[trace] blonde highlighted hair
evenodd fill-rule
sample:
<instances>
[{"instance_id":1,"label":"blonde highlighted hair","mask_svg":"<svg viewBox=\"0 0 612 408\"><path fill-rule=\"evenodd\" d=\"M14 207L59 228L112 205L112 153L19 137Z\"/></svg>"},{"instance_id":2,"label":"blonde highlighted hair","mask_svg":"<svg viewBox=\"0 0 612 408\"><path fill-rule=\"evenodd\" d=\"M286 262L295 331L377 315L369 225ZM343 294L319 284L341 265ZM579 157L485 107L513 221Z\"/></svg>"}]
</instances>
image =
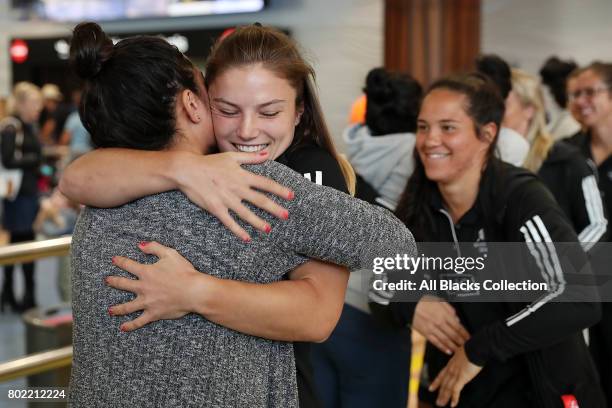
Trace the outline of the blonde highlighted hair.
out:
<instances>
[{"instance_id":1,"label":"blonde highlighted hair","mask_svg":"<svg viewBox=\"0 0 612 408\"><path fill-rule=\"evenodd\" d=\"M545 160L554 142L552 135L546 130L546 114L542 89L540 81L535 76L521 70L512 68L512 90L522 106L526 108L530 106L533 110L533 115L530 121L527 132L526 137L530 145L530 149L523 165L526 168L534 172L538 171Z\"/></svg>"},{"instance_id":2,"label":"blonde highlighted hair","mask_svg":"<svg viewBox=\"0 0 612 408\"><path fill-rule=\"evenodd\" d=\"M11 94L7 100L6 106L6 110L7 114L15 116L19 114L18 110L20 105L22 105L26 100L32 96L39 97L42 101L42 96L41 89L36 85L29 82L23 81L17 83L14 87Z\"/></svg>"}]
</instances>

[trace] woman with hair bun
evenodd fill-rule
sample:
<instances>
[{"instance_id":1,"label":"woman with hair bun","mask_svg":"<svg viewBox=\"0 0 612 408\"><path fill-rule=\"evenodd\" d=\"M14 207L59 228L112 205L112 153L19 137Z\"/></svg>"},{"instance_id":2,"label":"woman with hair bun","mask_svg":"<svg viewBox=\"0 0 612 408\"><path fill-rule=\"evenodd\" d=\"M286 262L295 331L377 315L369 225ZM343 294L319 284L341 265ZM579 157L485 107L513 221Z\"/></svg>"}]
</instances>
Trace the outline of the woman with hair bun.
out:
<instances>
[{"instance_id":1,"label":"woman with hair bun","mask_svg":"<svg viewBox=\"0 0 612 408\"><path fill-rule=\"evenodd\" d=\"M547 91L544 95L547 102L547 109L548 123L547 128L554 140L559 140L573 135L580 131L581 126L567 109L568 104L567 91L567 84L569 75L578 68L577 64L573 61L569 60L562 60L555 56L548 58L540 70L539 74Z\"/></svg>"},{"instance_id":2,"label":"woman with hair bun","mask_svg":"<svg viewBox=\"0 0 612 408\"><path fill-rule=\"evenodd\" d=\"M73 311L75 319L71 401L74 406L118 405L208 407L244 406L255 407L296 407L302 403L291 340L321 341L328 335L338 318L347 277L342 268L306 258L313 257L351 268L366 267L366 253L389 253L386 247L414 253L414 243L408 230L390 214L333 189L316 185L275 160L248 169L292 187L296 197L286 203L290 215L286 221L277 221L257 208L251 211L265 222L262 235L250 226L241 226L253 239L240 242L212 214L202 211L178 191L161 192L175 187L176 173L195 170L186 163L215 146L207 94L200 72L176 48L156 37L127 38L110 48L106 36L96 24L77 25L71 52L87 83L79 111L96 144L110 148L79 158L84 164L77 180L104 177L84 187L84 196L96 198L96 193L111 196L99 199L126 205L113 208L84 208L73 237ZM308 145L315 129L324 130L310 82L293 81L273 70L299 66L241 61L234 65L222 64L206 73L217 78L208 83L219 147L223 149L266 152L265 156L278 159L292 143L281 130L297 127L295 140ZM222 41L227 51L244 49L242 44L252 44L255 57L266 55L258 51L271 50L273 55L295 58L294 48L281 47L286 54L275 53L279 46L288 44L285 34L263 27L251 26L238 29ZM310 70L292 71L297 78L310 78ZM166 167L169 160L176 160L175 167ZM109 149L120 145L133 150ZM243 192L248 200L256 201L251 194Z\"/></svg>"}]
</instances>

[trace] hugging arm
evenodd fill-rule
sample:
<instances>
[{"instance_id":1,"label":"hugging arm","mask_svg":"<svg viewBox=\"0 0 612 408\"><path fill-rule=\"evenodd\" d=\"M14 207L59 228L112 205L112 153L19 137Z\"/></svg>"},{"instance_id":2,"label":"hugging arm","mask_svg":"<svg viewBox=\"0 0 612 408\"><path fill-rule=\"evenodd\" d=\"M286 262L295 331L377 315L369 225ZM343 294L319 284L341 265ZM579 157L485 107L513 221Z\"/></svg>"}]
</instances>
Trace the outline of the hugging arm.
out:
<instances>
[{"instance_id":1,"label":"hugging arm","mask_svg":"<svg viewBox=\"0 0 612 408\"><path fill-rule=\"evenodd\" d=\"M229 213L230 209L241 218L261 231L265 231L267 224L244 205L242 201L247 201L264 210L280 218L286 217L286 209L254 189L270 192L284 198L292 198L292 192L274 181L253 174L241 168L240 163L259 163L267 157L246 153L225 153L209 155L201 155L187 152L147 151L113 148L94 150L79 158L67 167L60 181L59 189L71 200L94 207L108 208L122 205L144 196L176 189L181 190L190 200L216 217L237 236L243 239L250 238L245 230L238 225ZM197 190L191 186L198 186Z\"/></svg>"},{"instance_id":2,"label":"hugging arm","mask_svg":"<svg viewBox=\"0 0 612 408\"><path fill-rule=\"evenodd\" d=\"M299 266L288 275L290 279L266 284L261 284L221 279L196 271L191 264L175 250L154 242L139 245L143 252L157 256L159 261L150 265L142 264L120 257L114 257L114 264L137 276L138 280L111 276L106 283L115 288L135 292L136 298L128 303L111 307L108 312L114 316L145 310L138 318L122 325L122 329L128 331L137 329L152 321L163 319L177 319L192 311L216 323L237 331L260 337L283 341L301 341L318 342L323 341L330 335L338 320L341 312L349 273L345 268L317 261L309 261Z\"/></svg>"}]
</instances>

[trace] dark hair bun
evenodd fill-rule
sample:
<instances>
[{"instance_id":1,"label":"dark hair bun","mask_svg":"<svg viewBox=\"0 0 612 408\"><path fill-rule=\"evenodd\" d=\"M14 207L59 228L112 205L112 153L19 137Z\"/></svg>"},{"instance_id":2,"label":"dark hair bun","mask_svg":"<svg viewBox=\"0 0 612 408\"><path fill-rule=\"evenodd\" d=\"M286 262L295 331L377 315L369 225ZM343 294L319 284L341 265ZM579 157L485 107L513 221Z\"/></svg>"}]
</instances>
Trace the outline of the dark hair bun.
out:
<instances>
[{"instance_id":1,"label":"dark hair bun","mask_svg":"<svg viewBox=\"0 0 612 408\"><path fill-rule=\"evenodd\" d=\"M366 84L364 91L366 94L369 101L384 102L391 98L393 91L391 87L389 74L384 68L375 68L369 72L366 78Z\"/></svg>"},{"instance_id":2,"label":"dark hair bun","mask_svg":"<svg viewBox=\"0 0 612 408\"><path fill-rule=\"evenodd\" d=\"M476 60L476 70L481 73L486 75L489 79L495 83L503 99L506 99L512 89L511 74L510 66L505 60L498 56L493 54L479 56Z\"/></svg>"},{"instance_id":3,"label":"dark hair bun","mask_svg":"<svg viewBox=\"0 0 612 408\"><path fill-rule=\"evenodd\" d=\"M422 89L419 83L410 75L390 72L382 68L375 68L370 71L366 78L366 85L363 90L367 97L366 110L366 123L372 135L376 136L400 133L415 132L416 124L422 93Z\"/></svg>"},{"instance_id":4,"label":"dark hair bun","mask_svg":"<svg viewBox=\"0 0 612 408\"><path fill-rule=\"evenodd\" d=\"M568 76L578 67L576 63L570 60L564 61L555 56L553 56L546 61L539 72L540 75L544 84L548 86L557 104L562 107L565 107L567 102L566 83Z\"/></svg>"},{"instance_id":5,"label":"dark hair bun","mask_svg":"<svg viewBox=\"0 0 612 408\"><path fill-rule=\"evenodd\" d=\"M113 49L113 42L101 28L98 24L91 22L77 24L74 30L70 50L71 62L74 69L79 77L85 80L90 80L99 74L104 64L111 56Z\"/></svg>"}]
</instances>

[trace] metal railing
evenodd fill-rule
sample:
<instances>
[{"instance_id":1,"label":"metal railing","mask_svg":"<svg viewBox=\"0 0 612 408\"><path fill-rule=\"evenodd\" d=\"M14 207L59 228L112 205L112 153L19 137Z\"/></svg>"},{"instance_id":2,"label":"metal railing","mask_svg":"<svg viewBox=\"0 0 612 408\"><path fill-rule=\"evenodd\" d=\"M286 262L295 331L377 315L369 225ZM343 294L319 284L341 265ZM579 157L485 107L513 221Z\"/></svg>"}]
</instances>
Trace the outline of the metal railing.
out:
<instances>
[{"instance_id":1,"label":"metal railing","mask_svg":"<svg viewBox=\"0 0 612 408\"><path fill-rule=\"evenodd\" d=\"M41 373L58 368L70 366L72 364L73 346L66 346L61 348L53 350L36 353L20 358L2 363L0 363L0 383L23 377Z\"/></svg>"},{"instance_id":2,"label":"metal railing","mask_svg":"<svg viewBox=\"0 0 612 408\"><path fill-rule=\"evenodd\" d=\"M72 346L67 346L58 349L32 354L24 357L9 361L0 363L0 382L6 382L14 379L44 372L54 369L71 365L73 352ZM0 247L0 265L28 262L47 257L63 256L68 255L72 238L71 236L41 241L35 241L10 245L4 247Z\"/></svg>"},{"instance_id":3,"label":"metal railing","mask_svg":"<svg viewBox=\"0 0 612 408\"><path fill-rule=\"evenodd\" d=\"M4 265L11 264L28 262L47 257L63 256L68 255L72 238L70 235L64 237L40 241L34 241L9 245L9 246L0 247L0 265Z\"/></svg>"}]
</instances>

